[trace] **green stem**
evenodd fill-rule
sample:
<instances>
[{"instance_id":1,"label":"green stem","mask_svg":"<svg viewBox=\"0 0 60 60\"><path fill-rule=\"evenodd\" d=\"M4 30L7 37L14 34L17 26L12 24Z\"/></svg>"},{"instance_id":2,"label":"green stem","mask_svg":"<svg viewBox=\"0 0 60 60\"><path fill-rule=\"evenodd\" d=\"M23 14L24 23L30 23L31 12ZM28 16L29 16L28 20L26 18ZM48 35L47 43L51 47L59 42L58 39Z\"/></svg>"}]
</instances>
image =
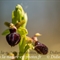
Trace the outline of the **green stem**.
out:
<instances>
[{"instance_id":1,"label":"green stem","mask_svg":"<svg viewBox=\"0 0 60 60\"><path fill-rule=\"evenodd\" d=\"M21 54L21 51L19 54L18 60L29 60L29 50L24 54L25 55Z\"/></svg>"},{"instance_id":2,"label":"green stem","mask_svg":"<svg viewBox=\"0 0 60 60\"><path fill-rule=\"evenodd\" d=\"M23 57L23 46L24 48L23 44L22 46L23 38L22 36L20 43L19 44L19 53L18 60L24 60Z\"/></svg>"},{"instance_id":3,"label":"green stem","mask_svg":"<svg viewBox=\"0 0 60 60\"><path fill-rule=\"evenodd\" d=\"M19 52L19 55L18 60L24 60L24 56Z\"/></svg>"},{"instance_id":4,"label":"green stem","mask_svg":"<svg viewBox=\"0 0 60 60\"><path fill-rule=\"evenodd\" d=\"M29 50L25 53L24 60L29 60Z\"/></svg>"},{"instance_id":5,"label":"green stem","mask_svg":"<svg viewBox=\"0 0 60 60\"><path fill-rule=\"evenodd\" d=\"M18 57L18 60L29 60L29 46L28 45L26 47L25 46L26 45L26 36L22 36L20 43L19 43L19 57ZM24 48L25 47L25 48ZM26 51L25 51L26 50Z\"/></svg>"},{"instance_id":6,"label":"green stem","mask_svg":"<svg viewBox=\"0 0 60 60\"><path fill-rule=\"evenodd\" d=\"M26 52L25 55L21 56L23 55L19 55L18 60L29 60L29 52Z\"/></svg>"}]
</instances>

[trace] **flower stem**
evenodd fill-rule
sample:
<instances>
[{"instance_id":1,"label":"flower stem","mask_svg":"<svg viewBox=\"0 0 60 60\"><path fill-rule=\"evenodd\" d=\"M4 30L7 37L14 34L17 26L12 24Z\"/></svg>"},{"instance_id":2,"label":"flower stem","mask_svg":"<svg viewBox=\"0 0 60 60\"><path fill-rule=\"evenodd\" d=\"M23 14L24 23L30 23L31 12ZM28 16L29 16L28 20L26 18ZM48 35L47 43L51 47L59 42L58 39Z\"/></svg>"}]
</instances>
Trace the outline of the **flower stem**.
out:
<instances>
[{"instance_id":1,"label":"flower stem","mask_svg":"<svg viewBox=\"0 0 60 60\"><path fill-rule=\"evenodd\" d=\"M29 60L29 50L25 53L24 60Z\"/></svg>"},{"instance_id":2,"label":"flower stem","mask_svg":"<svg viewBox=\"0 0 60 60\"><path fill-rule=\"evenodd\" d=\"M22 58L24 58L22 54L20 52L19 55L18 60L25 60Z\"/></svg>"}]
</instances>

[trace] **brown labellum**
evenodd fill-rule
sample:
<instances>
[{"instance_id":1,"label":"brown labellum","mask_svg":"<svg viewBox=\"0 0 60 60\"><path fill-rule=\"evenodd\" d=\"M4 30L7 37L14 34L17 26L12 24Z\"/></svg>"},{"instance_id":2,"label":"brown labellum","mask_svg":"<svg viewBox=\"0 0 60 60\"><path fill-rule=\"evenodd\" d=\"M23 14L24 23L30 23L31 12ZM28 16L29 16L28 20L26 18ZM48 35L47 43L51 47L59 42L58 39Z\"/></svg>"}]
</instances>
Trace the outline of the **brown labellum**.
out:
<instances>
[{"instance_id":1,"label":"brown labellum","mask_svg":"<svg viewBox=\"0 0 60 60\"><path fill-rule=\"evenodd\" d=\"M21 38L19 34L15 32L17 31L14 29L10 29L10 34L7 35L6 38L7 41L10 46L14 46L18 44L19 43Z\"/></svg>"},{"instance_id":2,"label":"brown labellum","mask_svg":"<svg viewBox=\"0 0 60 60\"><path fill-rule=\"evenodd\" d=\"M37 53L42 54L44 55L48 53L48 47L45 45L37 41L35 43L35 49Z\"/></svg>"}]
</instances>

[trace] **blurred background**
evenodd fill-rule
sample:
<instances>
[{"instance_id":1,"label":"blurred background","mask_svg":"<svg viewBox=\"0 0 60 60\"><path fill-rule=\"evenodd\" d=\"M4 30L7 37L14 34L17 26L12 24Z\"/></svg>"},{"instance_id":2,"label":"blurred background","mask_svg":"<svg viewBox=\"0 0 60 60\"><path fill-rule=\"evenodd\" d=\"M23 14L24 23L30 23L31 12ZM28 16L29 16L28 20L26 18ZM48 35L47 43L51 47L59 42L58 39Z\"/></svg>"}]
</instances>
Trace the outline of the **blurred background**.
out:
<instances>
[{"instance_id":1,"label":"blurred background","mask_svg":"<svg viewBox=\"0 0 60 60\"><path fill-rule=\"evenodd\" d=\"M42 57L38 59L39 58L33 58L30 60L41 60L39 59L43 60L59 60L60 58L53 58L51 59L51 55L54 55L54 56L57 55L60 57L60 1L58 0L0 0L0 56L1 54L1 53L6 52L15 51L19 51L18 46L18 45L14 47L11 48L8 44L5 38L5 36L2 36L1 33L7 28L4 24L5 21L11 22L12 11L14 10L16 5L19 4L21 4L23 8L27 14L28 16L28 20L27 27L29 34L27 35L31 37L37 32L38 32L42 34L42 35L43 36L39 37L38 38L40 42L45 44L47 47L48 45L49 51L47 56L42 56L41 54ZM0 57L0 60L11 60L9 59L4 58L4 59ZM59 55L58 53L56 54L53 53L51 54L51 51L55 52L59 52ZM38 54L36 53L37 54L33 53L38 56Z\"/></svg>"}]
</instances>

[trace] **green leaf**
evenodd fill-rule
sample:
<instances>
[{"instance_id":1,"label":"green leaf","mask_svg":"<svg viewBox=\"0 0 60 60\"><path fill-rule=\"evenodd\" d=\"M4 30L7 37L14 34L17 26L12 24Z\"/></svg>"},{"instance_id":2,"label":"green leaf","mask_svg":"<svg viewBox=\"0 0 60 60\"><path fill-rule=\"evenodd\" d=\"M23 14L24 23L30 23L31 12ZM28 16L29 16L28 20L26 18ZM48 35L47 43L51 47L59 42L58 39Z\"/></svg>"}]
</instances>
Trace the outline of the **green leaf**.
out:
<instances>
[{"instance_id":1,"label":"green leaf","mask_svg":"<svg viewBox=\"0 0 60 60\"><path fill-rule=\"evenodd\" d=\"M9 30L10 29L6 29L2 34L2 35L6 35L10 33Z\"/></svg>"}]
</instances>

